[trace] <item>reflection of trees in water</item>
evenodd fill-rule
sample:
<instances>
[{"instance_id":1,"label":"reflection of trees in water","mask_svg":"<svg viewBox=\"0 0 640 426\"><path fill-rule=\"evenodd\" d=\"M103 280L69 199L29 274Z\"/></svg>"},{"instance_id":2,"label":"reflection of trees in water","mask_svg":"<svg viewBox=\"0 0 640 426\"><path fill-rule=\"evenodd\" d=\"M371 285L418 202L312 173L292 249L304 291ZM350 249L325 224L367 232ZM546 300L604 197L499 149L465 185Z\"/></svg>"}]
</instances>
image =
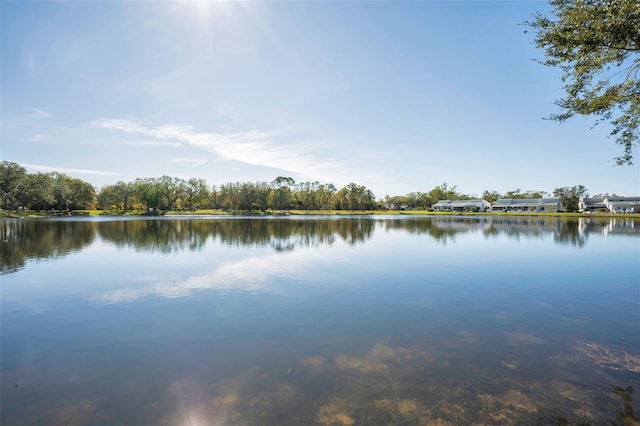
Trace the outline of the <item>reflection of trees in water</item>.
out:
<instances>
[{"instance_id":1,"label":"reflection of trees in water","mask_svg":"<svg viewBox=\"0 0 640 426\"><path fill-rule=\"evenodd\" d=\"M445 242L458 234L473 232L482 232L485 237L504 235L510 238L521 239L541 238L551 234L557 243L581 246L586 242L585 235L581 232L577 219L564 220L555 218L525 217L512 216L508 217L463 217L444 217L383 220L385 230L401 229L413 234L426 234L441 242Z\"/></svg>"},{"instance_id":2,"label":"reflection of trees in water","mask_svg":"<svg viewBox=\"0 0 640 426\"><path fill-rule=\"evenodd\" d=\"M640 235L640 221L629 219L614 219L579 218L563 219L539 217L497 216L472 217L431 217L377 218L368 217L310 218L299 219L292 218L154 219L103 221L60 221L40 220L2 221L2 256L0 273L14 272L22 267L27 259L39 259L61 256L91 243L97 231L103 240L113 243L119 247L132 247L138 250L155 251L166 253L184 250L201 250L210 238L230 246L251 246L270 247L279 251L286 251L301 247L314 247L332 244L339 239L351 245L363 242L371 238L377 225L386 231L404 231L410 234L427 235L443 243L453 239L455 235L472 232L481 232L486 237L504 235L510 238L542 238L551 234L555 243L568 244L580 247L585 244L589 233L609 234L620 233L631 235Z\"/></svg>"},{"instance_id":3,"label":"reflection of trees in water","mask_svg":"<svg viewBox=\"0 0 640 426\"><path fill-rule=\"evenodd\" d=\"M581 233L598 233L604 235L614 234L635 235L640 235L640 221L636 219L616 217L610 218L586 217L578 219L579 227Z\"/></svg>"},{"instance_id":4,"label":"reflection of trees in water","mask_svg":"<svg viewBox=\"0 0 640 426\"><path fill-rule=\"evenodd\" d=\"M525 217L493 217L491 220L492 226L484 235L496 235L502 233L515 238L526 237L541 237L552 232L555 243L564 244L569 244L580 247L584 246L590 234L600 234L606 236L610 234L640 235L640 220L631 218L588 217L558 218Z\"/></svg>"},{"instance_id":5,"label":"reflection of trees in water","mask_svg":"<svg viewBox=\"0 0 640 426\"><path fill-rule=\"evenodd\" d=\"M515 239L531 239L542 238L551 235L557 244L567 244L580 247L585 246L589 233L595 233L605 235L613 234L640 235L640 219L599 217L587 218L563 218L520 216L482 216L474 217L452 216L437 216L439 217L391 219L382 221L385 230L401 229L413 234L426 234L442 242L458 234L472 232L482 232L486 238L502 235Z\"/></svg>"},{"instance_id":6,"label":"reflection of trees in water","mask_svg":"<svg viewBox=\"0 0 640 426\"><path fill-rule=\"evenodd\" d=\"M373 234L375 223L373 220L365 218L350 218L352 219L339 220L335 220L333 226L335 226L337 235L341 237L346 242L352 245L369 239Z\"/></svg>"},{"instance_id":7,"label":"reflection of trees in water","mask_svg":"<svg viewBox=\"0 0 640 426\"><path fill-rule=\"evenodd\" d=\"M520 238L531 239L540 239L550 234L554 235L558 233L558 229L561 225L562 220L552 218L530 217L523 217L512 216L508 217L492 217L487 228L483 232L484 236L488 238L493 236L504 235L510 238L519 240Z\"/></svg>"},{"instance_id":8,"label":"reflection of trees in water","mask_svg":"<svg viewBox=\"0 0 640 426\"><path fill-rule=\"evenodd\" d=\"M402 230L414 235L427 235L441 242L445 243L457 234L464 233L478 229L478 224L475 220L451 217L441 217L437 218L418 218L396 219L389 219L381 221L382 225L385 230Z\"/></svg>"},{"instance_id":9,"label":"reflection of trees in water","mask_svg":"<svg viewBox=\"0 0 640 426\"><path fill-rule=\"evenodd\" d=\"M0 273L7 273L14 272L22 268L28 259L44 259L61 257L73 251L78 250L92 243L95 237L96 232L94 224L89 222L71 221L12 220L0 222L0 228L2 235L1 250Z\"/></svg>"},{"instance_id":10,"label":"reflection of trees in water","mask_svg":"<svg viewBox=\"0 0 640 426\"><path fill-rule=\"evenodd\" d=\"M267 219L182 219L180 220L148 220L99 223L98 228L101 237L120 246L130 246L143 250L169 252L187 249L192 250L201 249L208 239L217 240L228 246L257 246L272 247L277 250L292 250L297 247L307 247L333 244L339 238L351 245L364 241L372 236L375 222L360 219L324 220Z\"/></svg>"},{"instance_id":11,"label":"reflection of trees in water","mask_svg":"<svg viewBox=\"0 0 640 426\"><path fill-rule=\"evenodd\" d=\"M522 238L531 239L540 239L551 234L555 242L561 244L569 244L580 247L586 243L586 236L579 232L578 220L574 218L566 219L535 217L506 217L504 218L492 218L490 227L484 233L486 237L497 235L505 235L510 238L518 239Z\"/></svg>"},{"instance_id":12,"label":"reflection of trees in water","mask_svg":"<svg viewBox=\"0 0 640 426\"><path fill-rule=\"evenodd\" d=\"M576 219L570 219L565 221L561 221L559 227L558 232L554 233L554 240L559 243L564 244L570 244L574 246L582 247L586 242L586 235L580 232L579 225L579 221Z\"/></svg>"},{"instance_id":13,"label":"reflection of trees in water","mask_svg":"<svg viewBox=\"0 0 640 426\"><path fill-rule=\"evenodd\" d=\"M582 247L586 242L586 235L579 232L578 220L573 218L567 219L532 217L507 217L505 218L493 218L490 228L485 231L484 235L488 237L502 234L508 237L517 239L524 238L530 239L537 238L543 238L548 235L552 235L555 242L561 244L570 244L575 246Z\"/></svg>"},{"instance_id":14,"label":"reflection of trees in water","mask_svg":"<svg viewBox=\"0 0 640 426\"><path fill-rule=\"evenodd\" d=\"M103 240L114 244L118 247L132 247L137 250L167 253L185 250L201 250L209 239L231 246L254 246L273 247L276 251L292 250L298 247L310 247L333 244L338 238L352 245L371 239L375 225L374 221L362 218L344 218L335 220L257 219L157 219L102 221L56 221L44 220L22 221L2 221L1 273L15 272L24 266L25 261L32 258L39 259L58 257L90 244L98 233Z\"/></svg>"},{"instance_id":15,"label":"reflection of trees in water","mask_svg":"<svg viewBox=\"0 0 640 426\"><path fill-rule=\"evenodd\" d=\"M97 224L98 233L102 239L113 243L118 247L125 247L130 246L140 250L151 251L157 251L165 253L182 250L197 250L203 247L208 236L190 221L174 220L162 220L152 219L150 220L134 220L99 222Z\"/></svg>"}]
</instances>

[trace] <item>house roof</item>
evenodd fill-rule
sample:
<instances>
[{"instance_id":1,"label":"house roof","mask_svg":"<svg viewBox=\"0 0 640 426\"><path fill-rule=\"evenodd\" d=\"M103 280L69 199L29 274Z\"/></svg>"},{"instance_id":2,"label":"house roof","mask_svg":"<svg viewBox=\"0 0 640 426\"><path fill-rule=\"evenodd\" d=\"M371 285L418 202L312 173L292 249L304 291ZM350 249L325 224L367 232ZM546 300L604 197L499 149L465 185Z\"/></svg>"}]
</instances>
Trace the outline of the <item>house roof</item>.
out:
<instances>
[{"instance_id":1,"label":"house roof","mask_svg":"<svg viewBox=\"0 0 640 426\"><path fill-rule=\"evenodd\" d=\"M640 200L636 201L615 201L609 202L610 205L615 206L640 206Z\"/></svg>"},{"instance_id":2,"label":"house roof","mask_svg":"<svg viewBox=\"0 0 640 426\"><path fill-rule=\"evenodd\" d=\"M603 204L604 202L604 198L582 198L580 201L587 205Z\"/></svg>"},{"instance_id":3,"label":"house roof","mask_svg":"<svg viewBox=\"0 0 640 426\"><path fill-rule=\"evenodd\" d=\"M489 205L490 203L483 199L471 199L467 200L440 200L432 206L465 206L472 205L485 204Z\"/></svg>"},{"instance_id":4,"label":"house roof","mask_svg":"<svg viewBox=\"0 0 640 426\"><path fill-rule=\"evenodd\" d=\"M552 204L556 204L560 203L560 198L540 198L538 199L499 199L493 204L512 205L516 204L521 205L529 205Z\"/></svg>"},{"instance_id":5,"label":"house roof","mask_svg":"<svg viewBox=\"0 0 640 426\"><path fill-rule=\"evenodd\" d=\"M628 197L621 197L615 196L613 197L606 197L606 200L608 200L608 202L640 202L640 196Z\"/></svg>"}]
</instances>

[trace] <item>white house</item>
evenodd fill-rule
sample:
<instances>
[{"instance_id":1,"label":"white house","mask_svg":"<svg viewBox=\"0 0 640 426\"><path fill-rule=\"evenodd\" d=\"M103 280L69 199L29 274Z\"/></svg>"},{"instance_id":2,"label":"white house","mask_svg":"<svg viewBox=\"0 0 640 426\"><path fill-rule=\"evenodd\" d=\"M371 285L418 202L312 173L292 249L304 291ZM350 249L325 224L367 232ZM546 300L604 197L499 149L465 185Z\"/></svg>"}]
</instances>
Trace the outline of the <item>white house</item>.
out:
<instances>
[{"instance_id":1,"label":"white house","mask_svg":"<svg viewBox=\"0 0 640 426\"><path fill-rule=\"evenodd\" d=\"M581 197L578 204L578 208L579 212L600 212L608 210L604 202L604 198L589 198Z\"/></svg>"},{"instance_id":2,"label":"white house","mask_svg":"<svg viewBox=\"0 0 640 426\"><path fill-rule=\"evenodd\" d=\"M483 199L472 199L468 200L441 200L431 206L434 211L440 211L463 212L467 211L472 212L484 212L490 209L491 205L489 202Z\"/></svg>"},{"instance_id":3,"label":"white house","mask_svg":"<svg viewBox=\"0 0 640 426\"><path fill-rule=\"evenodd\" d=\"M609 196L604 199L603 203L608 210L612 213L640 213L640 197L627 197Z\"/></svg>"},{"instance_id":4,"label":"white house","mask_svg":"<svg viewBox=\"0 0 640 426\"><path fill-rule=\"evenodd\" d=\"M562 203L559 198L541 198L539 199L499 199L491 205L491 210L495 212L553 212L564 211Z\"/></svg>"}]
</instances>

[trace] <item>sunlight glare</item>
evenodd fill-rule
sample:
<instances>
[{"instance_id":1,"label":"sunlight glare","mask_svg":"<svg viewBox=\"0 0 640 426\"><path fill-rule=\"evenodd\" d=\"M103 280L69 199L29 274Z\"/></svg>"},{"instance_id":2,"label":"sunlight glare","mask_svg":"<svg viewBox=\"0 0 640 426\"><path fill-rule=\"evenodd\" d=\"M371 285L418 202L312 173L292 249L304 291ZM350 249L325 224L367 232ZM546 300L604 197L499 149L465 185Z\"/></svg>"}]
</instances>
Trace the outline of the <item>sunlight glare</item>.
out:
<instances>
[{"instance_id":1,"label":"sunlight glare","mask_svg":"<svg viewBox=\"0 0 640 426\"><path fill-rule=\"evenodd\" d=\"M250 40L252 31L257 31L262 39L266 38L275 43L277 39L267 17L265 9L256 2L197 0L174 0L172 11L176 19L186 26L197 35L199 41L211 49L216 40L228 39L232 37L246 41Z\"/></svg>"},{"instance_id":2,"label":"sunlight glare","mask_svg":"<svg viewBox=\"0 0 640 426\"><path fill-rule=\"evenodd\" d=\"M197 23L199 31L207 29L210 30L212 23L229 20L233 14L233 2L229 1L192 0L178 0L177 3L179 9L182 14L188 15L190 20Z\"/></svg>"}]
</instances>

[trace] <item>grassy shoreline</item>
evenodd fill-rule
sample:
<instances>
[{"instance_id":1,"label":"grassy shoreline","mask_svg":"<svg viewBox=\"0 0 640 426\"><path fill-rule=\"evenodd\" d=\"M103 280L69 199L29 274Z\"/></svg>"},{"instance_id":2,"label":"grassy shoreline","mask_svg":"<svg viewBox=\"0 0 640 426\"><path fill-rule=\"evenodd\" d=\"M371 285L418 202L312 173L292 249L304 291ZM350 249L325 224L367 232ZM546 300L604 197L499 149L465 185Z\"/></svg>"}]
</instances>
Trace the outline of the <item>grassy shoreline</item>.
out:
<instances>
[{"instance_id":1,"label":"grassy shoreline","mask_svg":"<svg viewBox=\"0 0 640 426\"><path fill-rule=\"evenodd\" d=\"M438 212L419 210L393 211L380 210L360 211L347 211L343 210L319 211L290 210L286 212L278 211L256 212L231 212L223 210L216 210L209 209L205 210L185 211L179 210L162 212L161 214L149 215L145 210L134 210L125 212L114 210L78 210L69 212L17 211L0 210L0 219L27 218L78 217L110 216L114 217L123 216L147 217L166 216L243 216L272 217L285 216L326 216L355 215L359 216L374 215L442 216L492 216L503 217L507 216L532 217L586 218L640 218L640 213L624 214L564 212L480 212L476 213L468 212Z\"/></svg>"}]
</instances>

